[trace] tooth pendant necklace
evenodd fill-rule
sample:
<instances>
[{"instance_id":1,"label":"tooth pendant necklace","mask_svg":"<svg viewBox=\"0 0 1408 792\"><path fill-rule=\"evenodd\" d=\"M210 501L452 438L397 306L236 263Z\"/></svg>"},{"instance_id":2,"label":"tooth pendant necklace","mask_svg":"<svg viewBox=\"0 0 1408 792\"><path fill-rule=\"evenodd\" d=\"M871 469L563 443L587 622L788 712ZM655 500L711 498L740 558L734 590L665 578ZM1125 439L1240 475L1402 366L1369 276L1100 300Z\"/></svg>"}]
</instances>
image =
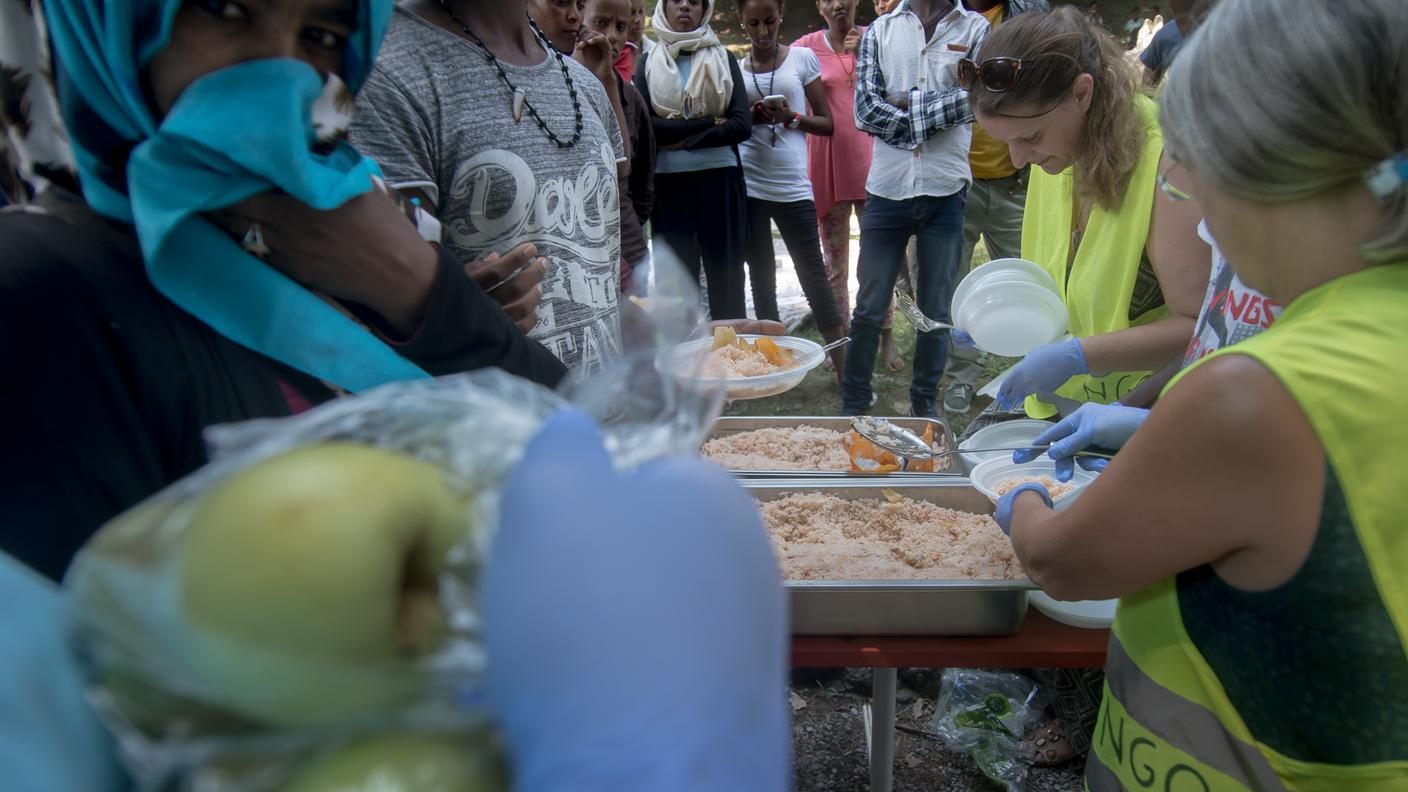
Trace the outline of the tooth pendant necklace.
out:
<instances>
[{"instance_id":1,"label":"tooth pendant necklace","mask_svg":"<svg viewBox=\"0 0 1408 792\"><path fill-rule=\"evenodd\" d=\"M523 111L527 101L527 96L525 91L521 88L515 88L512 98L512 116L515 123L521 122Z\"/></svg>"}]
</instances>

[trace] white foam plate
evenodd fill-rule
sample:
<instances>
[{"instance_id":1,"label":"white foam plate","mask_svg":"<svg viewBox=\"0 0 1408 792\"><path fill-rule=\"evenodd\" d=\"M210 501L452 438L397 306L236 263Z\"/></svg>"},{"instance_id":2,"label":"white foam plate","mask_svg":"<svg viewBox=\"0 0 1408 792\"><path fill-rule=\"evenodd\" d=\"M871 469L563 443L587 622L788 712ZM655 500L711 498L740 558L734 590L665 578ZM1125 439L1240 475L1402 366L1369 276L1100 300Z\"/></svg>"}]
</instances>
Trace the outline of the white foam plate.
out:
<instances>
[{"instance_id":1,"label":"white foam plate","mask_svg":"<svg viewBox=\"0 0 1408 792\"><path fill-rule=\"evenodd\" d=\"M1022 282L1004 282L991 285L984 284L973 290L963 304L956 306L952 315L956 325L964 329L980 349L1004 357L1023 357L1037 346L1055 341L1067 333L1069 320L1066 307L1057 294L1037 284Z\"/></svg>"},{"instance_id":2,"label":"white foam plate","mask_svg":"<svg viewBox=\"0 0 1408 792\"><path fill-rule=\"evenodd\" d=\"M1044 592L1037 590L1030 593L1029 600L1041 613L1061 623L1080 628L1091 629L1109 628L1112 624L1118 600L1114 599L1106 600L1060 601L1052 598Z\"/></svg>"},{"instance_id":3,"label":"white foam plate","mask_svg":"<svg viewBox=\"0 0 1408 792\"><path fill-rule=\"evenodd\" d=\"M979 430L959 445L960 452L970 448L1001 448L1027 445L1035 438L1052 426L1052 422L1034 419L1020 419L998 423ZM960 459L968 473L981 462L993 458L1010 457L1010 452L989 452L987 453L960 453Z\"/></svg>"}]
</instances>

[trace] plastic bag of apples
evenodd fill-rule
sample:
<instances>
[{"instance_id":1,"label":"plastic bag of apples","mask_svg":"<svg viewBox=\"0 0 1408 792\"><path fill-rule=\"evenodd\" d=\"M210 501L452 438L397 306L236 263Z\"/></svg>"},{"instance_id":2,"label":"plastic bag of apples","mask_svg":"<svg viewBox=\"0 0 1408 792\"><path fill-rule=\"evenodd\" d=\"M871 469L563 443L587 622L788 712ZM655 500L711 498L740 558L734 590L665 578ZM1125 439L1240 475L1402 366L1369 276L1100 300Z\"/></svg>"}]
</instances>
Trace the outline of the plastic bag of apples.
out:
<instances>
[{"instance_id":1,"label":"plastic bag of apples","mask_svg":"<svg viewBox=\"0 0 1408 792\"><path fill-rule=\"evenodd\" d=\"M591 376L568 381L556 393L495 370L390 385L320 406L298 416L214 428L207 433L212 462L103 526L77 557L65 581L73 604L73 643L90 681L90 699L116 737L128 768L142 789L226 792L365 790L484 790L508 788L483 708L477 577L496 523L498 490L547 416L569 405L597 418L616 464L629 467L660 456L695 450L721 407L722 394L682 389L653 365L658 349L699 325L696 316L674 316L674 332L657 317L648 343ZM544 495L551 498L554 481L542 481Z\"/></svg>"}]
</instances>

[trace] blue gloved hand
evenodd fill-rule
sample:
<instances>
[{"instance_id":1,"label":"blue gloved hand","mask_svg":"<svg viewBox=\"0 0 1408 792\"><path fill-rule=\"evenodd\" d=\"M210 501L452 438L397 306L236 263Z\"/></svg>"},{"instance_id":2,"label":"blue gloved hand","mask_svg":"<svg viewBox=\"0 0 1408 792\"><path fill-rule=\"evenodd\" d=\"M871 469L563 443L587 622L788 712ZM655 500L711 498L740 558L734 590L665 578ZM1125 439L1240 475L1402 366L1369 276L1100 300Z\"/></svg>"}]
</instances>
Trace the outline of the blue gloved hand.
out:
<instances>
[{"instance_id":1,"label":"blue gloved hand","mask_svg":"<svg viewBox=\"0 0 1408 792\"><path fill-rule=\"evenodd\" d=\"M976 348L976 344L972 337L964 331L956 328L952 328L949 333L950 339L955 349L960 349L967 350Z\"/></svg>"},{"instance_id":2,"label":"blue gloved hand","mask_svg":"<svg viewBox=\"0 0 1408 792\"><path fill-rule=\"evenodd\" d=\"M98 792L128 788L117 761L114 744L84 697L82 678L63 640L67 622L62 594L55 586L8 556L0 553L0 643L0 743L0 768L4 769L4 788L19 790L91 790Z\"/></svg>"},{"instance_id":3,"label":"blue gloved hand","mask_svg":"<svg viewBox=\"0 0 1408 792\"><path fill-rule=\"evenodd\" d=\"M1010 410L1031 394L1042 392L1054 392L1072 377L1081 374L1089 374L1089 369L1078 338L1073 338L1041 346L1034 349L1011 369L999 390L996 399L1000 408Z\"/></svg>"},{"instance_id":4,"label":"blue gloved hand","mask_svg":"<svg viewBox=\"0 0 1408 792\"><path fill-rule=\"evenodd\" d=\"M1004 534L1010 536L1011 532L1012 509L1016 499L1020 493L1027 491L1035 492L1041 496L1048 507L1052 507L1053 503L1048 491L1044 486L1036 482L1028 482L1018 486L1005 494L999 499L994 517Z\"/></svg>"},{"instance_id":5,"label":"blue gloved hand","mask_svg":"<svg viewBox=\"0 0 1408 792\"><path fill-rule=\"evenodd\" d=\"M546 792L561 790L791 790L791 731L786 705L788 636L785 595L778 567L753 500L723 470L694 458L665 459L628 474L615 471L593 422L578 412L554 415L530 445L503 492L501 523L481 585L490 701L505 736L518 790Z\"/></svg>"},{"instance_id":6,"label":"blue gloved hand","mask_svg":"<svg viewBox=\"0 0 1408 792\"><path fill-rule=\"evenodd\" d=\"M1031 442L1034 446L1050 445L1047 455L1056 462L1057 480L1068 481L1073 473L1073 453L1092 446L1108 449L1120 449L1136 431L1149 414L1149 410L1113 404L1107 405L1087 403L1049 428ZM1042 452L1037 449L1026 449L1013 452L1013 461L1019 463L1029 462ZM1080 458L1081 466L1088 470L1101 470L1108 464L1108 460Z\"/></svg>"}]
</instances>

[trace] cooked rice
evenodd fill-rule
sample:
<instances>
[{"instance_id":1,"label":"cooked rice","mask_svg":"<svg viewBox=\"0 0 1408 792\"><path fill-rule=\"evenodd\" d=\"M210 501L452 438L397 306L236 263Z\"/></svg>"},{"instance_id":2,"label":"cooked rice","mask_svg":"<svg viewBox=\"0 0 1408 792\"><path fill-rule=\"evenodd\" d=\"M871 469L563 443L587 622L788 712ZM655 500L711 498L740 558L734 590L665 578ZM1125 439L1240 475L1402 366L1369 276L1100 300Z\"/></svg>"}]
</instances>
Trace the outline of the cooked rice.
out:
<instances>
[{"instance_id":1,"label":"cooked rice","mask_svg":"<svg viewBox=\"0 0 1408 792\"><path fill-rule=\"evenodd\" d=\"M1049 476L1042 475L1040 476L1027 476L1010 478L998 482L993 488L994 493L1001 496L1021 485L1027 483L1037 483L1042 485L1053 500L1060 498L1078 489L1078 484L1060 482Z\"/></svg>"},{"instance_id":2,"label":"cooked rice","mask_svg":"<svg viewBox=\"0 0 1408 792\"><path fill-rule=\"evenodd\" d=\"M799 425L794 427L751 430L709 440L702 447L701 454L730 470L823 470L848 471L852 468L844 441L847 433L806 425Z\"/></svg>"},{"instance_id":3,"label":"cooked rice","mask_svg":"<svg viewBox=\"0 0 1408 792\"><path fill-rule=\"evenodd\" d=\"M707 355L704 367L709 376L727 378L751 377L771 374L797 367L794 360L780 366L771 363L761 351L744 349L730 345L711 350Z\"/></svg>"},{"instance_id":4,"label":"cooked rice","mask_svg":"<svg viewBox=\"0 0 1408 792\"><path fill-rule=\"evenodd\" d=\"M1025 577L1008 540L991 517L962 512L903 497L894 502L881 499L845 500L836 496L817 493L797 493L759 505L786 580L996 579L1007 580Z\"/></svg>"},{"instance_id":5,"label":"cooked rice","mask_svg":"<svg viewBox=\"0 0 1408 792\"><path fill-rule=\"evenodd\" d=\"M831 430L804 424L792 427L750 430L708 440L701 448L701 455L718 463L727 469L736 471L765 470L853 471L847 439L853 432ZM940 457L932 463L936 470L948 470L951 466L953 457ZM910 470L931 471L920 462L918 468L911 464ZM943 450L943 441L934 442L935 450ZM863 460L875 465L874 460L864 456ZM868 445L878 454L882 450Z\"/></svg>"}]
</instances>

